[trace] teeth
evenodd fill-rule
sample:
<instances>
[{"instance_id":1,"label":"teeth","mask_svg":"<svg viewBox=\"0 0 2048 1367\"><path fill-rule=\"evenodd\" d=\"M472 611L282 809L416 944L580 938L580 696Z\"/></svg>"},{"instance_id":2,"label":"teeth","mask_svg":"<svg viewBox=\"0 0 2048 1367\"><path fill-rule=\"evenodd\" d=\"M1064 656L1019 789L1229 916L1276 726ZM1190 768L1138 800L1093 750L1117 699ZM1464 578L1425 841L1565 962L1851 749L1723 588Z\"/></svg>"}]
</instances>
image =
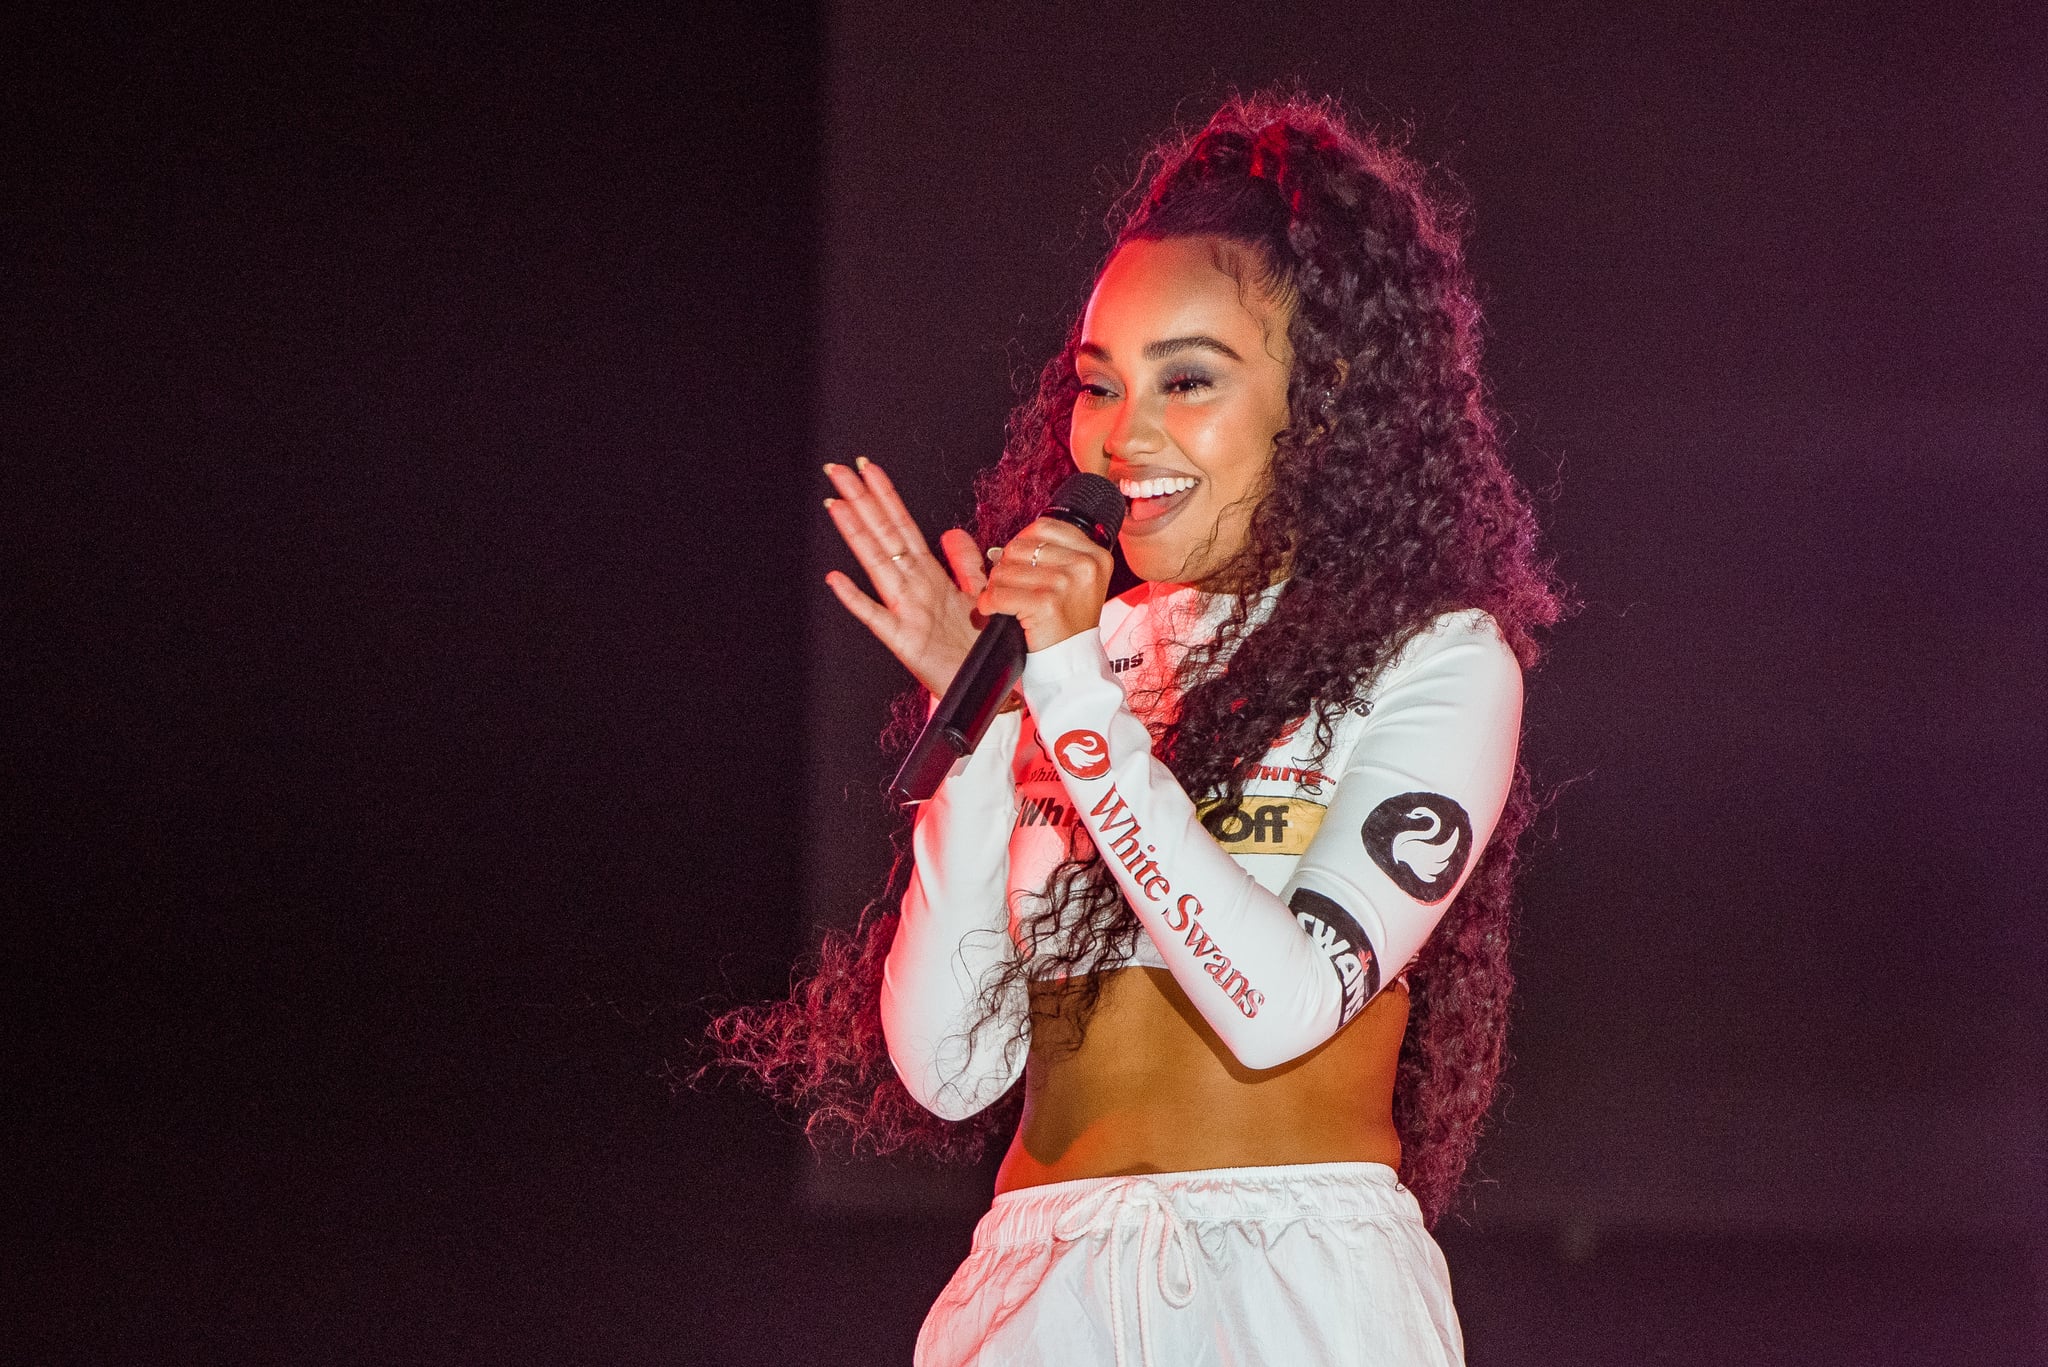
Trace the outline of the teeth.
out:
<instances>
[{"instance_id":1,"label":"teeth","mask_svg":"<svg viewBox=\"0 0 2048 1367\"><path fill-rule=\"evenodd\" d=\"M1118 489L1128 499L1160 497L1181 492L1194 488L1199 481L1190 477L1158 477L1145 480L1123 480L1118 482Z\"/></svg>"}]
</instances>

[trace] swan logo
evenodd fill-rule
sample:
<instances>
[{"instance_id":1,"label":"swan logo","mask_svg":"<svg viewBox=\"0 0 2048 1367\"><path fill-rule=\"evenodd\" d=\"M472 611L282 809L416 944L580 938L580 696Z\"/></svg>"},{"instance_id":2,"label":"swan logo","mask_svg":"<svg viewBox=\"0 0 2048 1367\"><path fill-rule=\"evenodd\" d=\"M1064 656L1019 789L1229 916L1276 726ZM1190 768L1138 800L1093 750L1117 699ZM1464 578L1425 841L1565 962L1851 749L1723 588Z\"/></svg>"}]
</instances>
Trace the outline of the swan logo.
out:
<instances>
[{"instance_id":1,"label":"swan logo","mask_svg":"<svg viewBox=\"0 0 2048 1367\"><path fill-rule=\"evenodd\" d=\"M1458 804L1436 793L1412 792L1391 797L1378 805L1362 825L1361 838L1372 860L1404 892L1421 903L1433 904L1446 898L1459 881L1470 855L1471 831L1468 816Z\"/></svg>"},{"instance_id":2,"label":"swan logo","mask_svg":"<svg viewBox=\"0 0 2048 1367\"><path fill-rule=\"evenodd\" d=\"M1088 780L1102 777L1108 770L1110 765L1106 741L1099 733L1084 729L1070 731L1060 736L1054 747L1054 754L1061 767L1077 779Z\"/></svg>"}]
</instances>

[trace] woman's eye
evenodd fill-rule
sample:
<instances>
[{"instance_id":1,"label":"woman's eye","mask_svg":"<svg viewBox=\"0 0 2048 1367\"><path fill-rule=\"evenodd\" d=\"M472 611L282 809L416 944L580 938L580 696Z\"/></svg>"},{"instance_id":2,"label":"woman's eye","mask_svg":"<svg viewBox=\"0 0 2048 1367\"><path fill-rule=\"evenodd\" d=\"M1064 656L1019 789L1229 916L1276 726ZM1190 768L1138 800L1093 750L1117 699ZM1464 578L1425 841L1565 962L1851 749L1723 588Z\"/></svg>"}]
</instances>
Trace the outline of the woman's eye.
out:
<instances>
[{"instance_id":1,"label":"woman's eye","mask_svg":"<svg viewBox=\"0 0 2048 1367\"><path fill-rule=\"evenodd\" d=\"M1206 375L1195 373L1187 373L1170 377L1164 384L1164 391L1170 394L1182 394L1194 392L1211 386L1211 380Z\"/></svg>"},{"instance_id":2,"label":"woman's eye","mask_svg":"<svg viewBox=\"0 0 2048 1367\"><path fill-rule=\"evenodd\" d=\"M1104 385L1087 381L1081 381L1078 391L1085 397L1096 399L1112 397L1112 391Z\"/></svg>"}]
</instances>

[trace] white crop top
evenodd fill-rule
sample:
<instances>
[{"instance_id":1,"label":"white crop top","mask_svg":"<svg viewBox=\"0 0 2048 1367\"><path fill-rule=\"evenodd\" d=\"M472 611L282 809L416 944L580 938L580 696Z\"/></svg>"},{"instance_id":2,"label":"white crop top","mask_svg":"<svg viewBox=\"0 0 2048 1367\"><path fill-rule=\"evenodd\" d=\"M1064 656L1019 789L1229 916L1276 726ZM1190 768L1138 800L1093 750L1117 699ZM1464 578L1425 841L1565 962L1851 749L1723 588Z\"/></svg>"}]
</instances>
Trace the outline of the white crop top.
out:
<instances>
[{"instance_id":1,"label":"white crop top","mask_svg":"<svg viewBox=\"0 0 2048 1367\"><path fill-rule=\"evenodd\" d=\"M1094 840L1145 930L1129 964L1168 970L1241 1063L1258 1069L1278 1066L1324 1042L1413 959L1491 836L1512 779L1521 712L1520 668L1489 616L1476 610L1443 615L1417 636L1362 696L1333 719L1331 749L1319 765L1308 764L1317 729L1309 717L1286 730L1246 783L1242 807L1215 836L1152 748L1145 719L1172 714L1174 673L1189 643L1209 639L1230 603L1182 585L1144 584L1105 605L1099 628L1028 656L1022 687L1027 709L1002 715L919 813L912 833L915 866L884 972L881 1013L893 1063L915 1098L940 1116L963 1119L1002 1097L1023 1067L1025 1002L1020 984L981 1030L982 991L1018 953L1018 931L1058 863ZM1269 614L1278 586L1254 605L1254 622Z\"/></svg>"}]
</instances>

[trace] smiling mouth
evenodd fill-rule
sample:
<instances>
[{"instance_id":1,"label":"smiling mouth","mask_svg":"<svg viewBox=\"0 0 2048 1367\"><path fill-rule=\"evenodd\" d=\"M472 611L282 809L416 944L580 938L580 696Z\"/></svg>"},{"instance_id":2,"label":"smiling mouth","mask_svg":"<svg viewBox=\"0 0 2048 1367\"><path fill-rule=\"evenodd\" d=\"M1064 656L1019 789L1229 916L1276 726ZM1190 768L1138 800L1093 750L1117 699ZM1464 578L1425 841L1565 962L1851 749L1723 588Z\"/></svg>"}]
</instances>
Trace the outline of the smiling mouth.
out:
<instances>
[{"instance_id":1,"label":"smiling mouth","mask_svg":"<svg viewBox=\"0 0 2048 1367\"><path fill-rule=\"evenodd\" d=\"M1118 481L1118 489L1126 497L1128 510L1125 525L1125 532L1141 534L1153 529L1184 505L1200 482L1192 477L1174 476L1139 480L1127 479Z\"/></svg>"}]
</instances>

